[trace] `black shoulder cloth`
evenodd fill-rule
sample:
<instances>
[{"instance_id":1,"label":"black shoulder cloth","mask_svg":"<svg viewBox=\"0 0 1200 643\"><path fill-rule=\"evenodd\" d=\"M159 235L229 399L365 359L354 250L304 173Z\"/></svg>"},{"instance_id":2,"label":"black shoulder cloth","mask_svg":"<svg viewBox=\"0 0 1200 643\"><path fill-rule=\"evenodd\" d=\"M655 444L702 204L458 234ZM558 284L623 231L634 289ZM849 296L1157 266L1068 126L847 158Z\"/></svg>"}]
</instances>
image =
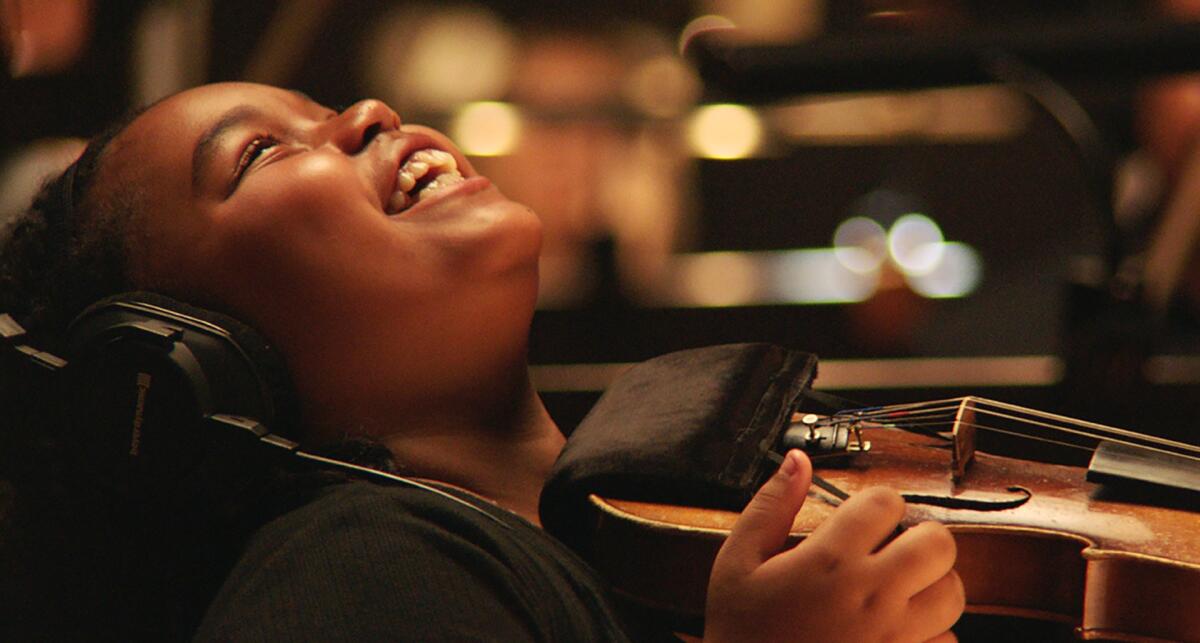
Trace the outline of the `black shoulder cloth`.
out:
<instances>
[{"instance_id":1,"label":"black shoulder cloth","mask_svg":"<svg viewBox=\"0 0 1200 643\"><path fill-rule=\"evenodd\" d=\"M586 551L590 520L587 496L593 493L608 497L696 506L741 509L774 468L764 463L816 375L817 356L762 342L714 346L671 353L636 365L613 382L568 440L543 491L539 507L544 528L577 551Z\"/></svg>"}]
</instances>

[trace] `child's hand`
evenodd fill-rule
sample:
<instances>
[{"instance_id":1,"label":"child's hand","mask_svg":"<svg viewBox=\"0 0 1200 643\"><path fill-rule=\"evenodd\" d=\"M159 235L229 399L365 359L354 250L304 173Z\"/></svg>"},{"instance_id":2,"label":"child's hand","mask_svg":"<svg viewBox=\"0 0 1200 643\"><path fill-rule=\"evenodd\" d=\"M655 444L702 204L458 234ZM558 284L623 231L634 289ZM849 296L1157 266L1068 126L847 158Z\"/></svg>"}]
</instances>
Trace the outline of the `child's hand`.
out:
<instances>
[{"instance_id":1,"label":"child's hand","mask_svg":"<svg viewBox=\"0 0 1200 643\"><path fill-rule=\"evenodd\" d=\"M790 451L780 468L748 504L716 558L708 586L705 641L805 641L818 643L892 641L955 641L948 629L956 622L965 605L963 585L953 567L957 550L951 533L939 523L921 523L878 550L874 551L891 534L904 514L905 502L895 491L876 487L854 495L805 540L790 550L785 547L789 529L806 496L812 473L811 463L802 452Z\"/></svg>"}]
</instances>

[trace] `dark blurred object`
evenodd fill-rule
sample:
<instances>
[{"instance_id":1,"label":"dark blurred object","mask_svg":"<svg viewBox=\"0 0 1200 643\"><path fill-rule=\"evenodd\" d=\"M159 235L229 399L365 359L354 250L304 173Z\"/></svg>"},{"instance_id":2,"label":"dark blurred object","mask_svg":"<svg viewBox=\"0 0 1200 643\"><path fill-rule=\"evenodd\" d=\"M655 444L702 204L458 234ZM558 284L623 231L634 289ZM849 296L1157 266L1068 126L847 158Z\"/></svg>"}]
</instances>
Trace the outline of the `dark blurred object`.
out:
<instances>
[{"instance_id":1,"label":"dark blurred object","mask_svg":"<svg viewBox=\"0 0 1200 643\"><path fill-rule=\"evenodd\" d=\"M6 61L5 72L0 77L0 138L0 154L15 145L46 137L89 136L124 112L129 107L131 91L130 53L132 48L131 28L144 2L132 2L100 3L94 6L90 14L90 34L74 64L50 74L13 77L12 61ZM22 3L40 6L40 2Z\"/></svg>"},{"instance_id":2,"label":"dark blurred object","mask_svg":"<svg viewBox=\"0 0 1200 643\"><path fill-rule=\"evenodd\" d=\"M1196 398L1169 407L1155 403L1159 393L1151 384L1153 355L1194 354L1200 337L1200 297L1200 263L1194 258L1200 241L1200 164L1196 143L1200 130L1200 74L1191 73L1149 79L1134 90L1131 104L1135 149L1119 167L1113 217L1123 249L1113 272L1104 279L1070 286L1064 361L1066 366L1062 388L1065 411L1195 441L1192 420ZM1196 0L1174 0L1155 3L1164 15L1194 29L1200 8Z\"/></svg>"},{"instance_id":3,"label":"dark blurred object","mask_svg":"<svg viewBox=\"0 0 1200 643\"><path fill-rule=\"evenodd\" d=\"M1077 282L1066 287L1067 303L1065 307L1063 359L1065 369L1059 388L1058 410L1066 414L1137 430L1145 428L1156 414L1147 402L1153 395L1151 384L1146 377L1145 366L1153 351L1155 325L1147 309L1140 301L1115 297L1110 288ZM1166 427L1159 426L1155 432L1161 434ZM1176 428L1172 433L1180 435Z\"/></svg>"},{"instance_id":4,"label":"dark blurred object","mask_svg":"<svg viewBox=\"0 0 1200 643\"><path fill-rule=\"evenodd\" d=\"M1200 69L1200 24L1157 21L1088 20L1065 23L1041 22L977 28L930 37L926 34L874 33L844 34L792 45L740 45L726 35L701 37L691 47L702 76L714 89L748 101L766 101L805 93L912 88L987 83L996 80L989 69L995 54L1010 56L1057 78L1076 77L1115 79Z\"/></svg>"},{"instance_id":5,"label":"dark blurred object","mask_svg":"<svg viewBox=\"0 0 1200 643\"><path fill-rule=\"evenodd\" d=\"M13 77L18 77L60 72L73 65L79 58L91 37L91 0L3 0L0 4L0 41L7 57L9 74Z\"/></svg>"}]
</instances>

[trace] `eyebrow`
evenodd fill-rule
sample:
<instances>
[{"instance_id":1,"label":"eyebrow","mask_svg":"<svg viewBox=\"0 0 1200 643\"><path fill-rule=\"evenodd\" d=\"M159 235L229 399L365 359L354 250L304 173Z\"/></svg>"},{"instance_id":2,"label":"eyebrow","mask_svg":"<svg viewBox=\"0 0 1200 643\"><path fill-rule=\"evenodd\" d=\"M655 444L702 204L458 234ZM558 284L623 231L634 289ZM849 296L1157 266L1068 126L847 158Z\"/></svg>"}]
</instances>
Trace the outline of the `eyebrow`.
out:
<instances>
[{"instance_id":1,"label":"eyebrow","mask_svg":"<svg viewBox=\"0 0 1200 643\"><path fill-rule=\"evenodd\" d=\"M192 160L192 184L193 192L198 191L200 183L206 173L207 166L212 162L220 140L234 128L251 119L260 115L260 111L251 106L239 106L228 111L201 135L193 151Z\"/></svg>"}]
</instances>

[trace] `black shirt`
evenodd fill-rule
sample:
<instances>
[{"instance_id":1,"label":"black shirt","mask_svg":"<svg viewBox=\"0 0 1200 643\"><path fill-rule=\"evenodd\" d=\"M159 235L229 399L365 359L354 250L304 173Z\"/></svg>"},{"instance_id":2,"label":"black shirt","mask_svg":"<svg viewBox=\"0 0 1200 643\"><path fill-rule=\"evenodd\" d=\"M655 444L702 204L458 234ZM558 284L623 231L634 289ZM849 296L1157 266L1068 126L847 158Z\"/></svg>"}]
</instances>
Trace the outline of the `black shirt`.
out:
<instances>
[{"instance_id":1,"label":"black shirt","mask_svg":"<svg viewBox=\"0 0 1200 643\"><path fill-rule=\"evenodd\" d=\"M518 516L456 491L447 490L464 504L423 489L354 482L327 487L313 501L266 524L253 537L205 615L195 640L330 641L629 641L596 573L562 544Z\"/></svg>"}]
</instances>

